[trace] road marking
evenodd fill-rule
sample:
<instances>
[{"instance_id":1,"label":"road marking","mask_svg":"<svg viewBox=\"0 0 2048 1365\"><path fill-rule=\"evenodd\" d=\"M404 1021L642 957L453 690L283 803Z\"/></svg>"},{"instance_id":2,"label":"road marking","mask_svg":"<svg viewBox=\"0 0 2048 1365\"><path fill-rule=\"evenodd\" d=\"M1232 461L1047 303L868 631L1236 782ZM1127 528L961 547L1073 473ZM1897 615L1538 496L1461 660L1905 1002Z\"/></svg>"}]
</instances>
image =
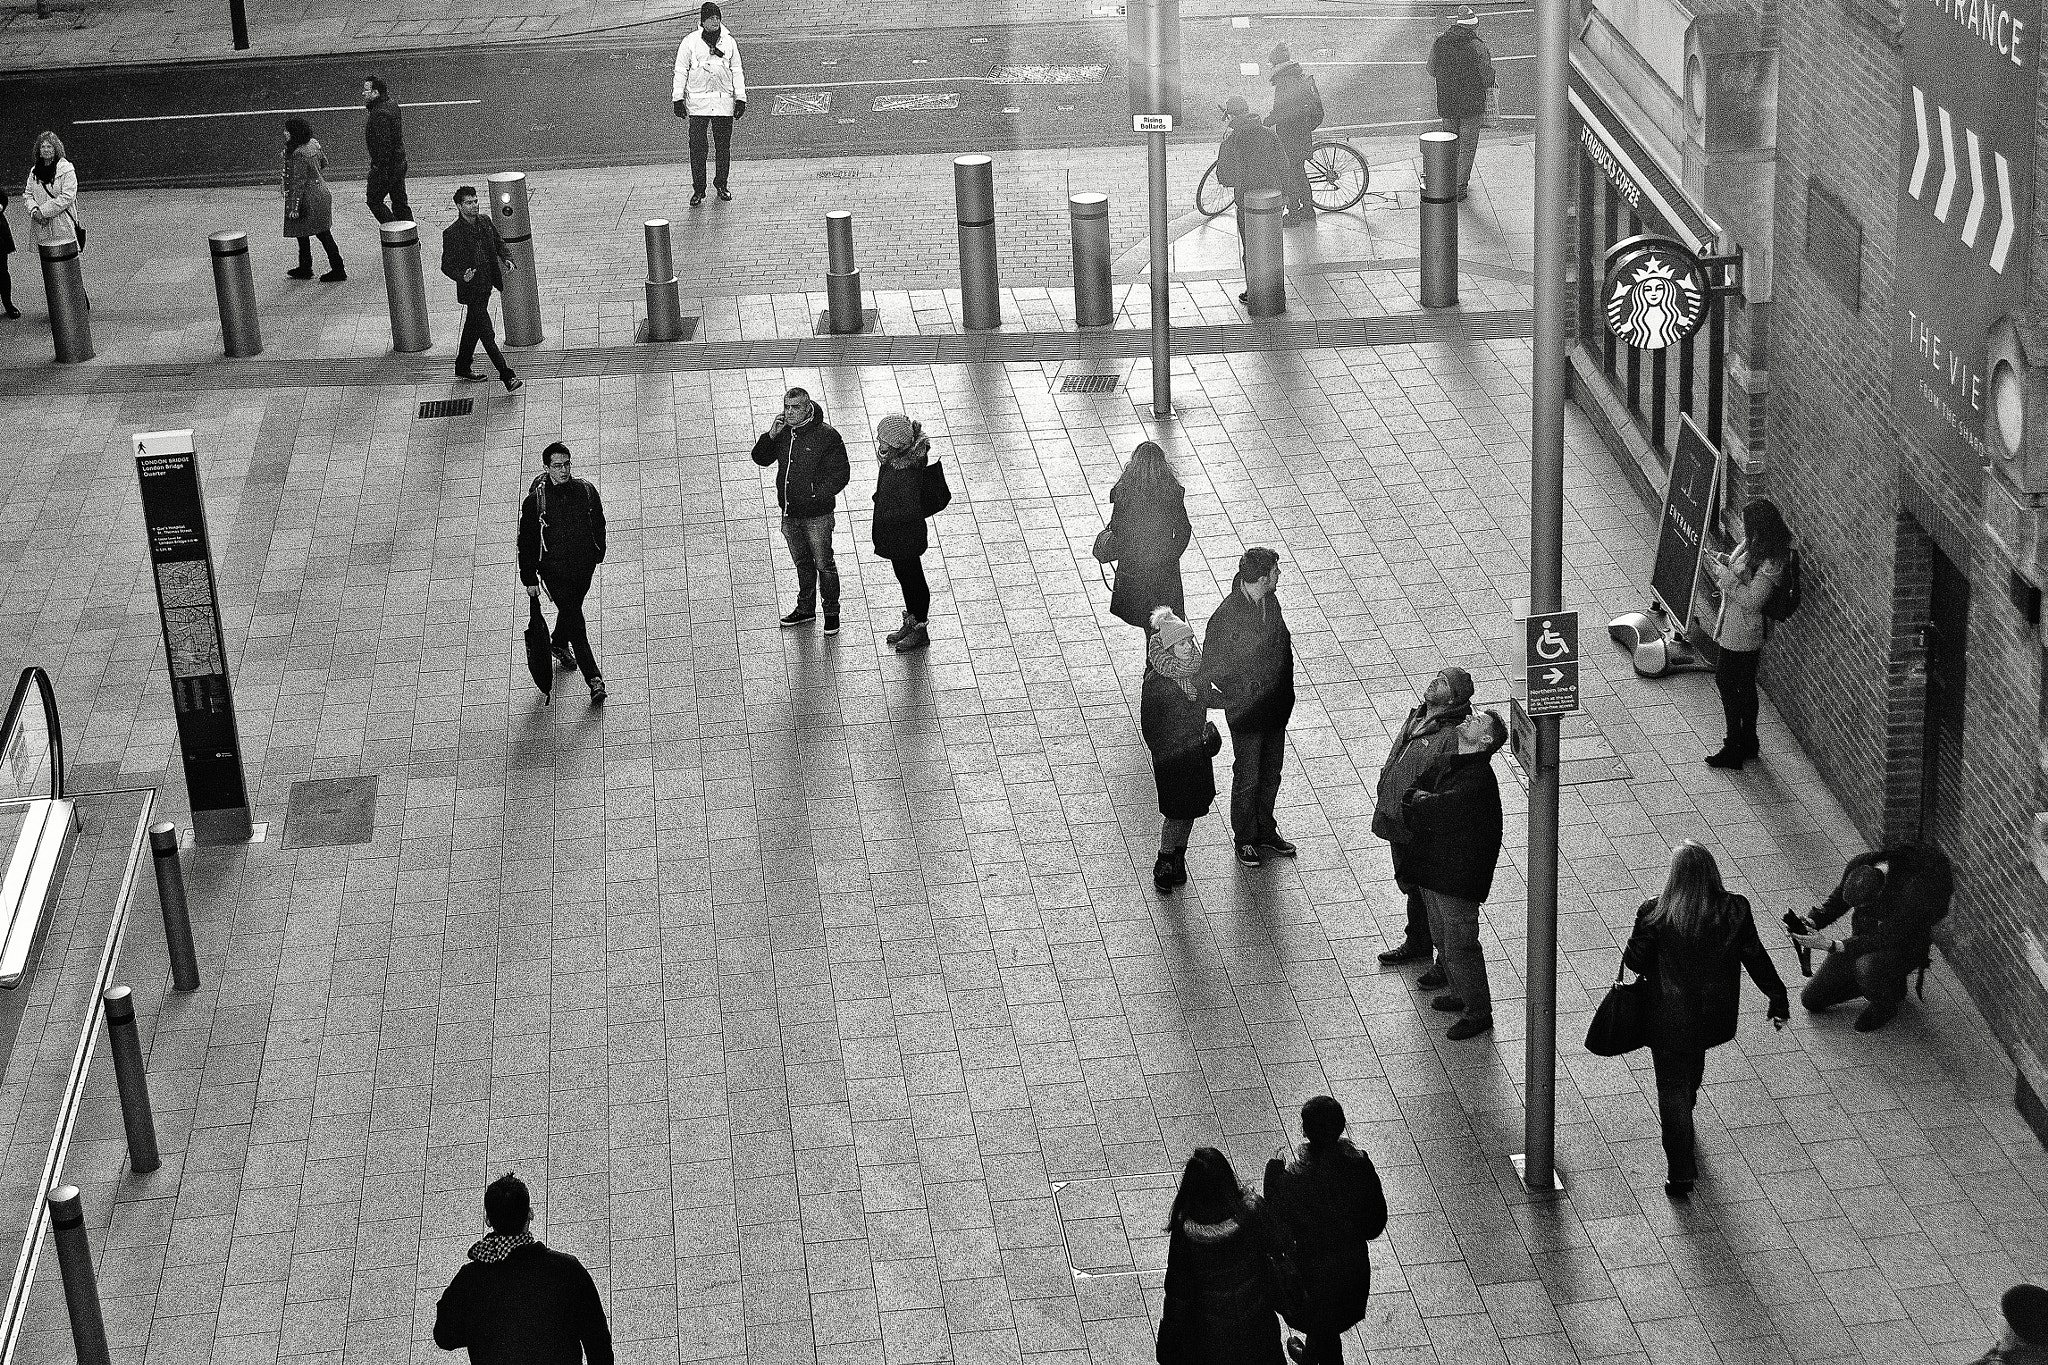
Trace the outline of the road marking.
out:
<instances>
[{"instance_id":1,"label":"road marking","mask_svg":"<svg viewBox=\"0 0 2048 1365\"><path fill-rule=\"evenodd\" d=\"M875 97L873 112L935 110L958 109L958 96L954 94L917 94L913 95L887 95Z\"/></svg>"},{"instance_id":2,"label":"road marking","mask_svg":"<svg viewBox=\"0 0 2048 1365\"><path fill-rule=\"evenodd\" d=\"M1417 60L1381 60L1369 61L1316 60L1299 63L1305 67L1366 67L1389 66L1427 66L1427 59ZM1495 63L1519 60L1534 60L1534 54L1500 55L1492 58ZM1259 68L1254 64L1244 64L1244 74L1255 74Z\"/></svg>"},{"instance_id":3,"label":"road marking","mask_svg":"<svg viewBox=\"0 0 2048 1365\"><path fill-rule=\"evenodd\" d=\"M179 121L319 112L345 112L362 110L363 106L359 103L345 106L291 107L284 108L74 120L74 126L128 124L158 121ZM418 108L480 105L484 102L478 98L465 100L405 101L402 107L407 110Z\"/></svg>"}]
</instances>

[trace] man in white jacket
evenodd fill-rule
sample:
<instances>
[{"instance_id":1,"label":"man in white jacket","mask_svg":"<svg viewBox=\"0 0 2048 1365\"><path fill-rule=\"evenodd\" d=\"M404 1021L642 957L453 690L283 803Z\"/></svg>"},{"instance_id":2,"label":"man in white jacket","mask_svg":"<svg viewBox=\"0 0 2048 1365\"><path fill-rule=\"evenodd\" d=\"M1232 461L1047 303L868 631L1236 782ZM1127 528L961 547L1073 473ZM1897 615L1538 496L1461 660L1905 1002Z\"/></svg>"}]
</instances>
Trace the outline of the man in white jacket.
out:
<instances>
[{"instance_id":1,"label":"man in white jacket","mask_svg":"<svg viewBox=\"0 0 2048 1365\"><path fill-rule=\"evenodd\" d=\"M727 186L732 123L745 114L747 103L743 69L736 39L722 29L722 12L715 0L705 0L700 11L700 27L681 42L675 61L672 96L675 115L688 119L693 190L690 205L699 207L705 199L708 143L716 141L716 168L712 184L722 202L733 198Z\"/></svg>"}]
</instances>

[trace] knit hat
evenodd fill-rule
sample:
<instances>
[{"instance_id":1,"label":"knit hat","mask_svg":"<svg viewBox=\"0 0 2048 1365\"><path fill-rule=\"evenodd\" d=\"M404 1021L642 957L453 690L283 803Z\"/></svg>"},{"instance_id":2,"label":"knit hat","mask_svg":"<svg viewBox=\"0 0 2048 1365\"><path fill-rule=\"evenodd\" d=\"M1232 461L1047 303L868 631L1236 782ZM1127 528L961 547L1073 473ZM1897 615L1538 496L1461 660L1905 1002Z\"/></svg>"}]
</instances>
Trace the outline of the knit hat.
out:
<instances>
[{"instance_id":1,"label":"knit hat","mask_svg":"<svg viewBox=\"0 0 2048 1365\"><path fill-rule=\"evenodd\" d=\"M1232 96L1226 102L1223 108L1225 115L1229 117L1236 117L1250 114L1250 106L1243 96Z\"/></svg>"},{"instance_id":2,"label":"knit hat","mask_svg":"<svg viewBox=\"0 0 2048 1365\"><path fill-rule=\"evenodd\" d=\"M1478 24L1478 15L1470 5L1460 5L1454 15L1454 22L1460 25L1471 27Z\"/></svg>"},{"instance_id":3,"label":"knit hat","mask_svg":"<svg viewBox=\"0 0 2048 1365\"><path fill-rule=\"evenodd\" d=\"M1277 66L1288 63L1293 60L1289 46L1285 43L1280 43L1273 48L1268 56L1268 65Z\"/></svg>"},{"instance_id":4,"label":"knit hat","mask_svg":"<svg viewBox=\"0 0 2048 1365\"><path fill-rule=\"evenodd\" d=\"M1195 634L1191 627L1169 607L1163 606L1154 609L1149 621L1155 634L1154 644L1161 648L1172 648L1187 640L1193 639Z\"/></svg>"},{"instance_id":5,"label":"knit hat","mask_svg":"<svg viewBox=\"0 0 2048 1365\"><path fill-rule=\"evenodd\" d=\"M1451 690L1454 702L1459 703L1469 702L1475 691L1475 686L1468 672L1460 666L1451 665L1440 670L1438 676L1444 678Z\"/></svg>"},{"instance_id":6,"label":"knit hat","mask_svg":"<svg viewBox=\"0 0 2048 1365\"><path fill-rule=\"evenodd\" d=\"M915 425L905 415L893 414L883 418L876 428L876 442L879 447L900 452L909 449L916 439L917 433Z\"/></svg>"},{"instance_id":7,"label":"knit hat","mask_svg":"<svg viewBox=\"0 0 2048 1365\"><path fill-rule=\"evenodd\" d=\"M2048 1289L2024 1282L2007 1290L2001 1300L2001 1311L2008 1325L2019 1338L2028 1345L2048 1345Z\"/></svg>"},{"instance_id":8,"label":"knit hat","mask_svg":"<svg viewBox=\"0 0 2048 1365\"><path fill-rule=\"evenodd\" d=\"M712 17L722 17L722 11L716 0L705 0L700 9L700 25Z\"/></svg>"}]
</instances>

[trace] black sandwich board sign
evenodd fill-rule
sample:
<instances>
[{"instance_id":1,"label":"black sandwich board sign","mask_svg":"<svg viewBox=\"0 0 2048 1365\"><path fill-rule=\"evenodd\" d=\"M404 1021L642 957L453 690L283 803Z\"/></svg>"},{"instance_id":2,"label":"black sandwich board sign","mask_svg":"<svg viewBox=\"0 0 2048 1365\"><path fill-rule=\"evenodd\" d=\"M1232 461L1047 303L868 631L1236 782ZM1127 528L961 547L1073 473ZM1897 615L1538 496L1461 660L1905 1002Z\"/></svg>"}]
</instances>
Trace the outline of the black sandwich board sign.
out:
<instances>
[{"instance_id":1,"label":"black sandwich board sign","mask_svg":"<svg viewBox=\"0 0 2048 1365\"><path fill-rule=\"evenodd\" d=\"M1683 630L1689 621L1706 535L1717 501L1722 462L1721 452L1711 444L1690 416L1682 416L1677 447L1669 472L1658 533L1651 588L1664 604L1677 628Z\"/></svg>"},{"instance_id":2,"label":"black sandwich board sign","mask_svg":"<svg viewBox=\"0 0 2048 1365\"><path fill-rule=\"evenodd\" d=\"M147 539L158 602L195 843L218 844L249 841L252 829L194 442L191 430L137 433L133 440Z\"/></svg>"}]
</instances>

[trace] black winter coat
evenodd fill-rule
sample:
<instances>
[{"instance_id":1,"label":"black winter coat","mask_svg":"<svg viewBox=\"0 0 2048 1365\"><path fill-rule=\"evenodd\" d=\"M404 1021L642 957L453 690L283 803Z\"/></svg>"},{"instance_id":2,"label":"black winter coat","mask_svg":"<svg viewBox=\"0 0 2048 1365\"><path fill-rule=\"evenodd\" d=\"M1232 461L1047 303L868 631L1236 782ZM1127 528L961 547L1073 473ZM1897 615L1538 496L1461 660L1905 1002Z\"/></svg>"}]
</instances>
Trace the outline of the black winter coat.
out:
<instances>
[{"instance_id":1,"label":"black winter coat","mask_svg":"<svg viewBox=\"0 0 2048 1365\"><path fill-rule=\"evenodd\" d=\"M1185 492L1176 486L1153 492L1110 490L1111 520L1119 555L1111 604L1112 615L1131 625L1147 629L1151 611L1161 605L1172 607L1176 615L1185 616L1184 588L1179 563L1191 539L1192 527L1185 509Z\"/></svg>"},{"instance_id":2,"label":"black winter coat","mask_svg":"<svg viewBox=\"0 0 2048 1365\"><path fill-rule=\"evenodd\" d=\"M1413 707L1396 736L1378 777L1375 812L1371 828L1374 835L1395 844L1397 864L1400 856L1400 846L1411 838L1402 814L1402 799L1431 768L1456 752L1455 728L1471 716L1470 702L1460 702L1433 717L1428 714L1426 704Z\"/></svg>"},{"instance_id":3,"label":"black winter coat","mask_svg":"<svg viewBox=\"0 0 2048 1365\"><path fill-rule=\"evenodd\" d=\"M1852 934L1842 949L1852 958L1873 952L1888 951L1923 958L1931 941L1934 925L1948 913L1953 892L1953 873L1948 857L1938 849L1920 845L1906 845L1855 856L1846 866L1842 880L1810 920L1815 928L1825 927L1851 912ZM1884 891L1869 905L1850 911L1842 889L1851 871L1882 861L1888 864Z\"/></svg>"},{"instance_id":4,"label":"black winter coat","mask_svg":"<svg viewBox=\"0 0 2048 1365\"><path fill-rule=\"evenodd\" d=\"M1202 700L1190 700L1177 682L1147 668L1141 694L1141 732L1152 756L1159 811L1167 819L1194 820L1208 814L1216 794L1212 761L1206 742L1207 708Z\"/></svg>"},{"instance_id":5,"label":"black winter coat","mask_svg":"<svg viewBox=\"0 0 2048 1365\"><path fill-rule=\"evenodd\" d=\"M458 301L466 305L489 301L492 290L503 287L502 264L511 261L511 255L489 217L480 214L473 223L460 216L444 230L440 271L455 283ZM464 272L473 267L477 273L466 282L463 278Z\"/></svg>"},{"instance_id":6,"label":"black winter coat","mask_svg":"<svg viewBox=\"0 0 2048 1365\"><path fill-rule=\"evenodd\" d=\"M754 463L763 467L775 465L778 504L786 516L801 518L824 516L834 511L836 497L850 482L850 468L844 443L839 433L825 421L822 406L814 404L812 419L800 427L784 427L778 435L772 428L759 437L750 455Z\"/></svg>"},{"instance_id":7,"label":"black winter coat","mask_svg":"<svg viewBox=\"0 0 2048 1365\"><path fill-rule=\"evenodd\" d=\"M1439 116L1447 118L1476 117L1485 111L1485 91L1496 83L1490 50L1477 33L1475 26L1454 23L1433 42L1427 69L1435 81Z\"/></svg>"},{"instance_id":8,"label":"black winter coat","mask_svg":"<svg viewBox=\"0 0 2048 1365\"><path fill-rule=\"evenodd\" d=\"M1288 1320L1298 1332L1321 1334L1340 1333L1364 1319L1372 1286L1368 1242L1383 1233L1389 1216L1382 1183L1369 1156L1346 1143L1318 1159L1290 1164L1277 1157L1267 1164L1263 1187L1269 1209L1292 1236L1308 1302L1307 1311Z\"/></svg>"},{"instance_id":9,"label":"black winter coat","mask_svg":"<svg viewBox=\"0 0 2048 1365\"><path fill-rule=\"evenodd\" d=\"M886 462L880 465L874 495L873 541L876 554L884 559L915 558L927 551L929 540L923 506L923 486L928 457L900 468Z\"/></svg>"},{"instance_id":10,"label":"black winter coat","mask_svg":"<svg viewBox=\"0 0 2048 1365\"><path fill-rule=\"evenodd\" d=\"M1283 1365L1268 1255L1273 1241L1262 1204L1255 1204L1248 1221L1209 1225L1188 1223L1170 1232L1161 1326L1154 1355L1159 1365Z\"/></svg>"},{"instance_id":11,"label":"black winter coat","mask_svg":"<svg viewBox=\"0 0 2048 1365\"><path fill-rule=\"evenodd\" d=\"M1264 122L1275 129L1284 149L1298 159L1306 157L1316 128L1320 121L1320 99L1312 82L1298 62L1287 62L1275 68L1271 77L1274 92L1273 107Z\"/></svg>"},{"instance_id":12,"label":"black winter coat","mask_svg":"<svg viewBox=\"0 0 2048 1365\"><path fill-rule=\"evenodd\" d=\"M1209 619L1203 642L1204 661L1200 676L1221 694L1228 724L1233 728L1254 731L1284 729L1295 704L1291 639L1277 595L1269 594L1261 605L1247 598L1234 578L1231 591Z\"/></svg>"},{"instance_id":13,"label":"black winter coat","mask_svg":"<svg viewBox=\"0 0 2048 1365\"><path fill-rule=\"evenodd\" d=\"M598 1292L590 1274L576 1258L536 1243L517 1248L495 1265L472 1261L462 1267L438 1303L433 1341L444 1351L468 1348L471 1365L614 1365L611 1336Z\"/></svg>"},{"instance_id":14,"label":"black winter coat","mask_svg":"<svg viewBox=\"0 0 2048 1365\"><path fill-rule=\"evenodd\" d=\"M522 503L517 543L520 583L531 588L543 566L551 573L588 573L604 560L606 552L606 523L601 499L593 483L573 476L560 485L553 485L541 474Z\"/></svg>"},{"instance_id":15,"label":"black winter coat","mask_svg":"<svg viewBox=\"0 0 2048 1365\"><path fill-rule=\"evenodd\" d=\"M402 128L402 113L398 104L387 95L379 97L366 106L365 138L371 166L377 169L402 174L408 168Z\"/></svg>"},{"instance_id":16,"label":"black winter coat","mask_svg":"<svg viewBox=\"0 0 2048 1365\"><path fill-rule=\"evenodd\" d=\"M1407 797L1404 806L1405 822L1415 836L1407 848L1403 871L1407 879L1417 887L1475 902L1487 900L1503 844L1503 818L1498 783L1488 753L1459 753L1431 769Z\"/></svg>"},{"instance_id":17,"label":"black winter coat","mask_svg":"<svg viewBox=\"0 0 2048 1365\"><path fill-rule=\"evenodd\" d=\"M1650 1041L1652 1048L1677 1051L1703 1051L1731 1040L1736 1035L1739 1004L1739 966L1769 998L1772 1017L1789 1017L1787 992L1759 935L1747 899L1731 892L1700 934L1689 939L1670 926L1650 922L1658 902L1654 898L1641 904L1624 956L1625 966L1654 980L1657 988Z\"/></svg>"},{"instance_id":18,"label":"black winter coat","mask_svg":"<svg viewBox=\"0 0 2048 1365\"><path fill-rule=\"evenodd\" d=\"M1237 204L1243 204L1247 195L1254 192L1280 189L1285 175L1285 154L1277 134L1249 114L1234 124L1219 148L1216 169L1217 182L1233 189Z\"/></svg>"}]
</instances>

